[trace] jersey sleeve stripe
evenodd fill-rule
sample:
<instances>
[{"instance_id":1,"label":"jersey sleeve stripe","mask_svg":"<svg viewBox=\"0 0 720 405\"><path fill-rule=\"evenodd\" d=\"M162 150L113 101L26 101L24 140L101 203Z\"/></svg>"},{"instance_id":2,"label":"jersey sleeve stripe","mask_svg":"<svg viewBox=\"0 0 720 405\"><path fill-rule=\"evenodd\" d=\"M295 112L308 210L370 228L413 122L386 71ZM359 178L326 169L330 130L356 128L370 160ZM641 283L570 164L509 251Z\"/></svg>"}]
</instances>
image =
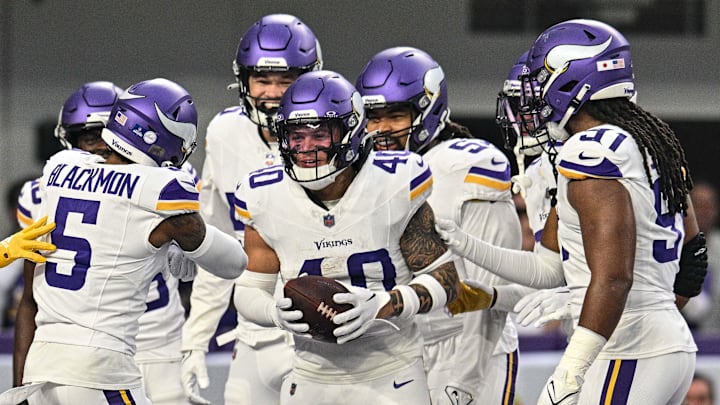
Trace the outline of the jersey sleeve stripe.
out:
<instances>
[{"instance_id":1,"label":"jersey sleeve stripe","mask_svg":"<svg viewBox=\"0 0 720 405\"><path fill-rule=\"evenodd\" d=\"M167 184L161 191L158 198L158 204L170 203L178 201L189 202L199 202L199 194L196 189L196 184L187 182L183 182L191 187L184 187L175 179Z\"/></svg>"},{"instance_id":2,"label":"jersey sleeve stripe","mask_svg":"<svg viewBox=\"0 0 720 405\"><path fill-rule=\"evenodd\" d=\"M432 173L428 167L425 171L412 180L410 184L410 199L413 200L417 197L423 193L432 186L433 182Z\"/></svg>"},{"instance_id":3,"label":"jersey sleeve stripe","mask_svg":"<svg viewBox=\"0 0 720 405\"><path fill-rule=\"evenodd\" d=\"M30 225L33 221L31 212L23 207L18 205L16 212L16 216L19 223L23 228L28 225Z\"/></svg>"},{"instance_id":4,"label":"jersey sleeve stripe","mask_svg":"<svg viewBox=\"0 0 720 405\"><path fill-rule=\"evenodd\" d=\"M576 180L590 178L596 178L613 179L622 178L623 176L619 168L607 159L603 159L600 164L593 166L588 166L563 160L558 166L558 171L567 178Z\"/></svg>"},{"instance_id":5,"label":"jersey sleeve stripe","mask_svg":"<svg viewBox=\"0 0 720 405\"><path fill-rule=\"evenodd\" d=\"M477 184L502 191L510 189L511 185L509 168L507 165L504 171L494 171L478 167L471 167L465 177L464 182Z\"/></svg>"},{"instance_id":6,"label":"jersey sleeve stripe","mask_svg":"<svg viewBox=\"0 0 720 405\"><path fill-rule=\"evenodd\" d=\"M161 211L174 211L179 210L200 211L200 203L197 201L159 201L156 205L156 210Z\"/></svg>"},{"instance_id":7,"label":"jersey sleeve stripe","mask_svg":"<svg viewBox=\"0 0 720 405\"><path fill-rule=\"evenodd\" d=\"M251 219L251 216L248 210L247 211L247 206L245 202L236 198L234 201L235 212L237 216L247 219Z\"/></svg>"},{"instance_id":8,"label":"jersey sleeve stripe","mask_svg":"<svg viewBox=\"0 0 720 405\"><path fill-rule=\"evenodd\" d=\"M480 177L481 176L475 176L468 174L465 178L465 183L472 183L488 187L494 189L498 190L503 191L510 189L511 185L511 181L498 181L493 179Z\"/></svg>"}]
</instances>

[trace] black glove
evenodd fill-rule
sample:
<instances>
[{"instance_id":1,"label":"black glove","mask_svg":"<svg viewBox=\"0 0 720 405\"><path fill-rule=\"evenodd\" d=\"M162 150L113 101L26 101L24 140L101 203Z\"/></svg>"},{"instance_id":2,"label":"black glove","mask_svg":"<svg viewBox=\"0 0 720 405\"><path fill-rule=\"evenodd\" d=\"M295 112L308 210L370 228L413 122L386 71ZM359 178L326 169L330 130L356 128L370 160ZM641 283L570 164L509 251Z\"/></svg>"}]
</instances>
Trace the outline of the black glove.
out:
<instances>
[{"instance_id":1,"label":"black glove","mask_svg":"<svg viewBox=\"0 0 720 405\"><path fill-rule=\"evenodd\" d=\"M685 244L682 249L682 253L680 259L680 269L676 276L674 284L674 293L684 297L695 297L701 293L704 280L707 273L708 261L708 257L706 245L706 239L703 233L699 232L696 236Z\"/></svg>"}]
</instances>

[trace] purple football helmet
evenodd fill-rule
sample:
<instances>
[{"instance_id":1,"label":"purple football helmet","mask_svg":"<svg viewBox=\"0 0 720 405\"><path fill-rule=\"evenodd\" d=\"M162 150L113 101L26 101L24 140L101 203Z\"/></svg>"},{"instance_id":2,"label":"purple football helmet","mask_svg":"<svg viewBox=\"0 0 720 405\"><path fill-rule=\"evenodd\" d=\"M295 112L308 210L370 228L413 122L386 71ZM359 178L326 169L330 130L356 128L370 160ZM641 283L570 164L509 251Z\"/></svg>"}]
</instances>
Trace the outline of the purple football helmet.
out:
<instances>
[{"instance_id":1,"label":"purple football helmet","mask_svg":"<svg viewBox=\"0 0 720 405\"><path fill-rule=\"evenodd\" d=\"M191 95L182 87L176 83L162 77L134 84L122 93L111 111L110 118L102 134L102 138L112 149L133 162L150 166L169 166L180 167L192 153L196 145L197 112Z\"/></svg>"},{"instance_id":2,"label":"purple football helmet","mask_svg":"<svg viewBox=\"0 0 720 405\"><path fill-rule=\"evenodd\" d=\"M569 119L586 101L613 98L633 98L635 91L630 46L626 38L610 25L594 20L576 19L559 23L545 30L536 40L530 49L526 63L529 71L522 79L523 88L533 89L531 97L526 97L526 92L521 92L521 108L534 117L528 126L535 136L547 132L553 139L565 139L568 135L563 128ZM535 92L535 82L540 90Z\"/></svg>"},{"instance_id":3,"label":"purple football helmet","mask_svg":"<svg viewBox=\"0 0 720 405\"><path fill-rule=\"evenodd\" d=\"M365 138L365 116L361 97L353 85L338 73L324 70L303 74L288 88L281 100L277 115L279 149L285 165L286 171L291 178L307 188L314 190L321 189L332 183L337 175L352 164L365 158L369 144ZM328 148L319 148L309 151L299 151L291 147L289 137L297 128L328 129L330 133L339 132L339 142L332 140ZM316 153L322 151L328 154L328 164L315 167L301 167L296 163L298 153Z\"/></svg>"},{"instance_id":4,"label":"purple football helmet","mask_svg":"<svg viewBox=\"0 0 720 405\"><path fill-rule=\"evenodd\" d=\"M95 81L84 84L71 95L64 103L59 114L58 123L55 129L54 134L65 148L70 149L76 145L77 137L80 133L90 130L103 128L106 124L111 110L119 95L124 91L110 81Z\"/></svg>"},{"instance_id":5,"label":"purple football helmet","mask_svg":"<svg viewBox=\"0 0 720 405\"><path fill-rule=\"evenodd\" d=\"M447 88L444 73L440 65L424 51L410 47L394 47L382 51L373 56L363 69L357 79L356 86L362 97L365 109L384 108L397 103L410 104L418 115L411 124L410 141L406 143L406 147L416 152L422 151L441 132L449 118Z\"/></svg>"},{"instance_id":6,"label":"purple football helmet","mask_svg":"<svg viewBox=\"0 0 720 405\"><path fill-rule=\"evenodd\" d=\"M255 23L243 36L238 47L236 57L233 63L233 71L236 78L241 100L248 110L250 118L258 125L272 129L279 100L255 100L250 97L248 79L251 73L297 71L301 74L309 71L320 70L323 64L320 45L311 29L295 16L284 14L272 14L264 17Z\"/></svg>"}]
</instances>

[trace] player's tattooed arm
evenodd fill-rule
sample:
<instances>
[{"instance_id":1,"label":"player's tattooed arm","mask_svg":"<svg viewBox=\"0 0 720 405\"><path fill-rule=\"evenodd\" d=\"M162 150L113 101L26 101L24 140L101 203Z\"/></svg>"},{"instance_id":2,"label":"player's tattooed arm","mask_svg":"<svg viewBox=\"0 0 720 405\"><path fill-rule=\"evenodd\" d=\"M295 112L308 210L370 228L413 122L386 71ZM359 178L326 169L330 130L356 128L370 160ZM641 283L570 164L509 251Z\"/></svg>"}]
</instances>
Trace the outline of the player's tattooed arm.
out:
<instances>
[{"instance_id":1,"label":"player's tattooed arm","mask_svg":"<svg viewBox=\"0 0 720 405\"><path fill-rule=\"evenodd\" d=\"M198 248L205 238L206 227L199 213L190 213L188 214L182 214L169 217L162 221L153 231L150 236L150 241L154 246L158 247L174 239L184 251L192 251Z\"/></svg>"},{"instance_id":2,"label":"player's tattooed arm","mask_svg":"<svg viewBox=\"0 0 720 405\"><path fill-rule=\"evenodd\" d=\"M428 203L424 203L418 210L408 224L400 240L400 247L406 262L411 271L416 272L424 269L445 253L447 249L441 238L436 232L434 226L434 214ZM449 262L440 266L429 273L442 287L447 297L447 303L457 299L459 288L459 279L453 263ZM433 301L430 292L421 284L412 284L411 286L419 297L420 305L419 313L427 313L433 306ZM392 311L396 315L402 312L404 305L402 297L398 290L390 290Z\"/></svg>"}]
</instances>

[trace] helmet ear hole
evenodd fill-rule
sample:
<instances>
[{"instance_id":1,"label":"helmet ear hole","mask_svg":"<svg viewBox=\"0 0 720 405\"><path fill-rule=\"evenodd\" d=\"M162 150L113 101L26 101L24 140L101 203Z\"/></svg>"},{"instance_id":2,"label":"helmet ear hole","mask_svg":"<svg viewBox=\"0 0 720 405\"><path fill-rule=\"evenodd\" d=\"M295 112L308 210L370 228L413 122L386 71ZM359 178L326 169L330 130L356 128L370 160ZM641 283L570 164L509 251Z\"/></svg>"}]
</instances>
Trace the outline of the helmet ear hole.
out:
<instances>
[{"instance_id":1,"label":"helmet ear hole","mask_svg":"<svg viewBox=\"0 0 720 405\"><path fill-rule=\"evenodd\" d=\"M588 40L593 41L597 38L593 33L587 30L583 30L583 31L587 37Z\"/></svg>"},{"instance_id":2,"label":"helmet ear hole","mask_svg":"<svg viewBox=\"0 0 720 405\"><path fill-rule=\"evenodd\" d=\"M573 80L568 82L561 87L560 86L559 91L564 92L569 92L573 90L577 84L578 82L577 80Z\"/></svg>"}]
</instances>

